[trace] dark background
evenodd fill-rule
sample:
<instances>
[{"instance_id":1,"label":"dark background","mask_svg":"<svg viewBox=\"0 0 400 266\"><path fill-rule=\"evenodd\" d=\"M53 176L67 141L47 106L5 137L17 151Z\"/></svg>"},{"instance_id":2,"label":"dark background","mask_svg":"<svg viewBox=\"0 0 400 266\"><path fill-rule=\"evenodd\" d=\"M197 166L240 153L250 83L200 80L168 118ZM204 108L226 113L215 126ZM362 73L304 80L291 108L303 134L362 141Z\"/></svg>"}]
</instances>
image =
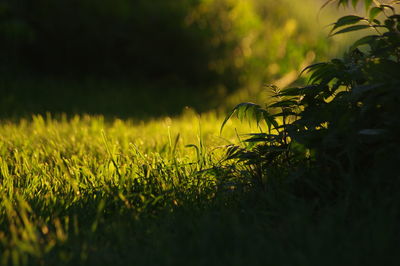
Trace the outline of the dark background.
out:
<instances>
[{"instance_id":1,"label":"dark background","mask_svg":"<svg viewBox=\"0 0 400 266\"><path fill-rule=\"evenodd\" d=\"M312 35L312 30L302 26L297 27L295 34L286 24L293 15L284 6L285 2L253 0L246 4L223 0L207 1L197 0L99 0L1 0L0 5L0 115L8 117L48 112L57 113L100 113L113 116L150 116L168 114L177 114L186 106L193 106L198 112L220 107L227 96L241 88L262 86L263 82L297 67L310 49L324 50L324 44ZM281 69L268 73L268 66L278 61ZM283 52L277 52L284 45Z\"/></svg>"}]
</instances>

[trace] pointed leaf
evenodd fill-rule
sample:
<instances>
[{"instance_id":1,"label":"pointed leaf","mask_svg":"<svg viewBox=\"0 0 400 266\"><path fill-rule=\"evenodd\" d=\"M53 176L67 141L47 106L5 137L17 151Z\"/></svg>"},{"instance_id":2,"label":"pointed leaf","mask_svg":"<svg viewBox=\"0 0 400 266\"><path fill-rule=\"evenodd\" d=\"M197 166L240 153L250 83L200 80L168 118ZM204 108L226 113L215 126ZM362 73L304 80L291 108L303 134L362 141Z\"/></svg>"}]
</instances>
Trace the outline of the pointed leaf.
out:
<instances>
[{"instance_id":1,"label":"pointed leaf","mask_svg":"<svg viewBox=\"0 0 400 266\"><path fill-rule=\"evenodd\" d=\"M323 62L321 63L317 63L310 65L303 69L299 75L300 76L305 72L309 72L315 70L313 69L319 68L325 65L327 65L327 63Z\"/></svg>"},{"instance_id":2,"label":"pointed leaf","mask_svg":"<svg viewBox=\"0 0 400 266\"><path fill-rule=\"evenodd\" d=\"M225 118L221 126L220 130L220 134L222 134L223 129L228 120L231 118L236 111L236 107L232 110L231 110Z\"/></svg>"},{"instance_id":3,"label":"pointed leaf","mask_svg":"<svg viewBox=\"0 0 400 266\"><path fill-rule=\"evenodd\" d=\"M364 19L366 18L354 15L350 15L342 17L335 23L334 22L334 27L332 28L331 33L338 28L341 27L348 25L351 25L357 23L362 20L366 20Z\"/></svg>"},{"instance_id":4,"label":"pointed leaf","mask_svg":"<svg viewBox=\"0 0 400 266\"><path fill-rule=\"evenodd\" d=\"M247 117L250 119L255 119L258 125L261 120L261 119L266 111L259 105L253 103L247 102L246 103L242 103L238 105L231 111L228 114L225 118L221 126L220 133L221 134L224 127L228 120L236 113L237 116L240 121L243 121L244 118Z\"/></svg>"},{"instance_id":5,"label":"pointed leaf","mask_svg":"<svg viewBox=\"0 0 400 266\"><path fill-rule=\"evenodd\" d=\"M371 26L369 25L354 25L356 26L351 26L338 31L335 33L330 36L332 36L340 34L349 32L356 31L364 29L371 28Z\"/></svg>"},{"instance_id":6,"label":"pointed leaf","mask_svg":"<svg viewBox=\"0 0 400 266\"><path fill-rule=\"evenodd\" d=\"M266 110L263 115L269 131L271 131L272 127L272 126L276 129L279 125L276 120L275 117L271 116Z\"/></svg>"},{"instance_id":7,"label":"pointed leaf","mask_svg":"<svg viewBox=\"0 0 400 266\"><path fill-rule=\"evenodd\" d=\"M325 66L321 67L313 72L309 80L310 83L317 83L328 78L335 74L336 70L336 69L332 67L332 64L328 64L328 62Z\"/></svg>"},{"instance_id":8,"label":"pointed leaf","mask_svg":"<svg viewBox=\"0 0 400 266\"><path fill-rule=\"evenodd\" d=\"M383 10L383 8L381 7L373 7L371 10L370 8L369 15L370 20L374 20Z\"/></svg>"}]
</instances>

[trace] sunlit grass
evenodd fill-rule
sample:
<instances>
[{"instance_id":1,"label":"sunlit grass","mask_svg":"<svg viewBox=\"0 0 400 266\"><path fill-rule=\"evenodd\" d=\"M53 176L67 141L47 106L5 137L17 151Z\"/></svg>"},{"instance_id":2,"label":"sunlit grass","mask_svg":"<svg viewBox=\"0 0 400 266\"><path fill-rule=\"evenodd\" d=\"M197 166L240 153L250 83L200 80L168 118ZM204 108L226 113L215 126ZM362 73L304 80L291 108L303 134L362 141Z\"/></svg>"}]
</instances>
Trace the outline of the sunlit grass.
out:
<instances>
[{"instance_id":1,"label":"sunlit grass","mask_svg":"<svg viewBox=\"0 0 400 266\"><path fill-rule=\"evenodd\" d=\"M249 125L230 122L223 135L218 134L222 119L212 112L200 116L188 108L182 116L174 118L168 117L152 120L145 123L119 120L107 121L101 116L78 116L68 119L64 116L58 119L38 115L29 120L21 120L17 123L3 121L0 127L0 193L2 199L0 205L0 241L1 264L25 264L38 263L54 252L57 260L66 262L70 259L83 260L86 255L53 251L61 247L70 240L79 237L84 244L88 235L96 236L96 229L103 224L106 215L127 216L133 219L151 216L158 212L172 210L171 208L199 201L200 205L212 199L218 190L218 180L201 172L217 165L222 165L225 152L221 147L233 142L237 143L240 133L252 130Z\"/></svg>"}]
</instances>

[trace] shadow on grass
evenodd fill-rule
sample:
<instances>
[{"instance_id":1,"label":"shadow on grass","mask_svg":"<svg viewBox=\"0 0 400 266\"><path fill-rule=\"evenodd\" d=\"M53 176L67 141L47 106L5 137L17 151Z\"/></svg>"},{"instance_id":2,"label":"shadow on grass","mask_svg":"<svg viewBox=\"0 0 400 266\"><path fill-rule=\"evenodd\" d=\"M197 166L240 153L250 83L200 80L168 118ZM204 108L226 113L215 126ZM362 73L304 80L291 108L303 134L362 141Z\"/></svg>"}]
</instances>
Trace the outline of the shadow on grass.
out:
<instances>
[{"instance_id":1,"label":"shadow on grass","mask_svg":"<svg viewBox=\"0 0 400 266\"><path fill-rule=\"evenodd\" d=\"M191 203L159 212L138 217L134 211L121 213L119 208L108 208L107 213L102 217L96 232L90 232L90 206L82 206L74 211L87 214L88 219L84 219L78 234L69 238L67 242L57 247L44 258L45 264L59 264L62 260L67 265L130 265L134 263L138 265L330 265L396 265L400 258L397 250L399 242L399 231L397 225L399 212L393 205L380 202L365 201L350 213L344 201L315 211L315 205L301 200L295 201L273 202L260 191L211 201L204 205L198 205Z\"/></svg>"},{"instance_id":2,"label":"shadow on grass","mask_svg":"<svg viewBox=\"0 0 400 266\"><path fill-rule=\"evenodd\" d=\"M206 111L217 107L223 96L210 89L188 87L173 80L167 80L156 82L148 82L129 79L114 80L88 79L76 80L32 78L3 78L0 81L0 117L4 119L17 119L23 117L28 118L33 114L66 114L70 116L77 114L101 114L108 118L133 118L144 119L158 116L179 114L187 105L199 112Z\"/></svg>"}]
</instances>

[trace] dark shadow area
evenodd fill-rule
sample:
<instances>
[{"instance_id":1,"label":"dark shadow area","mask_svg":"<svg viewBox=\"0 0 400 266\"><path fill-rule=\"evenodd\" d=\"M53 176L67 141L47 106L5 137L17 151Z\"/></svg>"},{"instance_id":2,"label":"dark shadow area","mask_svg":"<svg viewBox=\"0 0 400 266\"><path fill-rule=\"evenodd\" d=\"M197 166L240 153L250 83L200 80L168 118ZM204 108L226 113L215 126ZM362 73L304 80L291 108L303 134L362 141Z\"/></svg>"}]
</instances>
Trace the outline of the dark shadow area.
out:
<instances>
[{"instance_id":1,"label":"dark shadow area","mask_svg":"<svg viewBox=\"0 0 400 266\"><path fill-rule=\"evenodd\" d=\"M102 79L98 78L72 79L54 79L33 77L25 78L18 79L3 78L0 82L0 118L14 118L29 117L33 114L44 114L48 113L57 114L65 113L69 116L77 114L101 114L109 118L117 117L122 118L137 118L144 119L152 117L167 115L178 115L187 105L200 112L216 107L222 99L218 94L210 91L196 91L183 86L178 86L174 81L152 84L147 82L127 79Z\"/></svg>"},{"instance_id":2,"label":"dark shadow area","mask_svg":"<svg viewBox=\"0 0 400 266\"><path fill-rule=\"evenodd\" d=\"M393 205L381 200L364 199L355 206L349 207L345 201L340 201L333 205L324 207L299 199L280 197L273 200L265 194L252 191L252 193L236 195L222 195L223 200L199 201L167 210L153 204L146 214L139 215L133 210L123 212L119 207L122 203L111 196L107 201L105 211L101 217L95 214L98 203L95 199L87 199L83 202L78 201L65 213L72 217L81 217L75 224L71 218L68 235L68 240L58 245L40 261L31 258L32 265L49 264L76 265L126 265L134 262L141 265L187 265L189 261L191 265L302 265L307 264L331 266L350 263L354 265L374 265L382 263L386 265L397 265L399 257L397 251L399 230L397 226L398 209ZM94 219L99 219L95 232L92 228ZM370 256L365 256L366 251ZM79 224L79 230L75 227Z\"/></svg>"},{"instance_id":3,"label":"dark shadow area","mask_svg":"<svg viewBox=\"0 0 400 266\"><path fill-rule=\"evenodd\" d=\"M102 114L107 116L134 117L178 114L185 106L190 106L200 112L222 106L223 98L241 88L260 88L266 80L271 80L299 67L310 53L326 50L326 44L311 25L303 23L298 11L286 8L285 2L255 0L246 2L237 1L163 0L148 1L112 0L99 1L87 0L32 1L28 0L5 0L0 2L0 115L7 118L47 112L73 114L77 113Z\"/></svg>"},{"instance_id":4,"label":"dark shadow area","mask_svg":"<svg viewBox=\"0 0 400 266\"><path fill-rule=\"evenodd\" d=\"M13 117L45 112L74 114L79 113L102 114L110 116L153 116L178 113L186 106L191 106L199 110L203 110L214 107L209 95L216 99L215 88L222 83L234 90L237 84L233 69L227 69L222 75L209 68L209 63L214 60L223 60L228 48L226 43L219 47L212 47L208 44L211 38L217 34L210 26L202 28L195 24L186 22L187 18L198 6L199 1L145 1L111 0L98 2L89 0L69 1L44 1L13 0L0 2L0 93L1 117Z\"/></svg>"}]
</instances>

